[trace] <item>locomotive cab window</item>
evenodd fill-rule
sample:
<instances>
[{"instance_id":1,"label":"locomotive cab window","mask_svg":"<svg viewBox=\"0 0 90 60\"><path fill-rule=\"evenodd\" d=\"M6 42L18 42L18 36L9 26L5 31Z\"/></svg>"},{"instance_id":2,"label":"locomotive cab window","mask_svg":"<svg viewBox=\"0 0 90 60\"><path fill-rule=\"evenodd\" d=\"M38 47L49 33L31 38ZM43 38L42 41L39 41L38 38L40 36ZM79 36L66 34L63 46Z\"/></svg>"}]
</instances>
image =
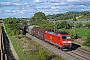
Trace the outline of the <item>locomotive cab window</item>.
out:
<instances>
[{"instance_id":1,"label":"locomotive cab window","mask_svg":"<svg viewBox=\"0 0 90 60\"><path fill-rule=\"evenodd\" d=\"M69 36L67 36L66 39L69 40L72 38Z\"/></svg>"},{"instance_id":2,"label":"locomotive cab window","mask_svg":"<svg viewBox=\"0 0 90 60\"><path fill-rule=\"evenodd\" d=\"M72 38L69 36L62 36L62 39L65 40L70 40Z\"/></svg>"},{"instance_id":3,"label":"locomotive cab window","mask_svg":"<svg viewBox=\"0 0 90 60\"><path fill-rule=\"evenodd\" d=\"M66 36L62 36L62 39L65 40L66 40Z\"/></svg>"}]
</instances>

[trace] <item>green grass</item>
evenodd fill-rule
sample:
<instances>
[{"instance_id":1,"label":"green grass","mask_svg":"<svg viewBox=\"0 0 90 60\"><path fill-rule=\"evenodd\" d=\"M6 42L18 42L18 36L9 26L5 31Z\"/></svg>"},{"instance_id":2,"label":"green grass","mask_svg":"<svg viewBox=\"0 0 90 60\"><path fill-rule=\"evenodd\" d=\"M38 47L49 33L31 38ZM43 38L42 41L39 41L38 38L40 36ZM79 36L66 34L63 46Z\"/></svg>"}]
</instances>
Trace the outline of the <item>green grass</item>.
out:
<instances>
[{"instance_id":1,"label":"green grass","mask_svg":"<svg viewBox=\"0 0 90 60\"><path fill-rule=\"evenodd\" d=\"M74 29L78 35L79 36L84 39L86 39L88 36L88 34L90 31L88 28L78 28ZM70 29L70 31L71 31L71 30Z\"/></svg>"},{"instance_id":2,"label":"green grass","mask_svg":"<svg viewBox=\"0 0 90 60\"><path fill-rule=\"evenodd\" d=\"M23 51L22 53L23 47L22 49L23 44L19 41L21 40L18 40L18 39L14 37L10 37L12 43L16 52L17 52L20 59L21 60L24 58L25 60L24 56L25 58L25 55Z\"/></svg>"},{"instance_id":3,"label":"green grass","mask_svg":"<svg viewBox=\"0 0 90 60\"><path fill-rule=\"evenodd\" d=\"M90 33L89 29L85 28L77 28L79 29L75 29L78 35L81 36L81 37L86 39L88 36L89 31Z\"/></svg>"},{"instance_id":4,"label":"green grass","mask_svg":"<svg viewBox=\"0 0 90 60\"><path fill-rule=\"evenodd\" d=\"M13 36L15 37L11 36L10 37L10 38L15 49L20 59L21 60L64 60L58 56L54 54L50 51L45 48L32 40L24 36L17 37ZM22 39L22 37L23 37L23 38ZM20 38L20 39L19 40L19 38Z\"/></svg>"},{"instance_id":5,"label":"green grass","mask_svg":"<svg viewBox=\"0 0 90 60\"><path fill-rule=\"evenodd\" d=\"M85 20L90 19L90 17L88 16L83 16L77 19L81 20Z\"/></svg>"}]
</instances>

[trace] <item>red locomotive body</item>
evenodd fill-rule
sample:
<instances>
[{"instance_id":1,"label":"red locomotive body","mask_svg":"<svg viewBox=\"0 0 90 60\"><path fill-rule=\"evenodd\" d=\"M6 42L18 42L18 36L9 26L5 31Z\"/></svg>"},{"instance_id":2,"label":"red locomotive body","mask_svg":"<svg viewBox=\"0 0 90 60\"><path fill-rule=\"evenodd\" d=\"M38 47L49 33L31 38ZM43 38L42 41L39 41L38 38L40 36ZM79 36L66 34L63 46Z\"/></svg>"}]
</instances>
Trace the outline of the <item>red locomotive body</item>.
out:
<instances>
[{"instance_id":1,"label":"red locomotive body","mask_svg":"<svg viewBox=\"0 0 90 60\"><path fill-rule=\"evenodd\" d=\"M69 34L64 34L52 32L45 31L45 40L61 48L71 48L72 46L72 42L71 38Z\"/></svg>"}]
</instances>

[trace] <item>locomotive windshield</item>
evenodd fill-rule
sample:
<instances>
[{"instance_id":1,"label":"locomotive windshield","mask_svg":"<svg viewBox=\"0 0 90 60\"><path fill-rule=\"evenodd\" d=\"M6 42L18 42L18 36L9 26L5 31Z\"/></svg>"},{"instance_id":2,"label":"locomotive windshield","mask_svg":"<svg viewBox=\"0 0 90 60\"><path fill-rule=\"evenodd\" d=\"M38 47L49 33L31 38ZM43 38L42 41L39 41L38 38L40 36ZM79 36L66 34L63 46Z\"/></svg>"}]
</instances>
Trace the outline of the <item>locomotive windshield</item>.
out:
<instances>
[{"instance_id":1,"label":"locomotive windshield","mask_svg":"<svg viewBox=\"0 0 90 60\"><path fill-rule=\"evenodd\" d=\"M62 39L65 40L70 40L72 38L69 36L62 36Z\"/></svg>"}]
</instances>

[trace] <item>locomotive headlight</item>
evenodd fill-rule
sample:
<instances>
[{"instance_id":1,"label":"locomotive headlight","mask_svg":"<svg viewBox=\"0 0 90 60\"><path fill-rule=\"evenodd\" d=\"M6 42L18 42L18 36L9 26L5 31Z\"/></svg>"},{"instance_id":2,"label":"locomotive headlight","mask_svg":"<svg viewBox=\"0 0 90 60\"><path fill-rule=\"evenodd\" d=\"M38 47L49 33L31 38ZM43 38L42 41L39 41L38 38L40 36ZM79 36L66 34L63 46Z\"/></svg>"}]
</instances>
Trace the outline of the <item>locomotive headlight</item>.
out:
<instances>
[{"instance_id":1,"label":"locomotive headlight","mask_svg":"<svg viewBox=\"0 0 90 60\"><path fill-rule=\"evenodd\" d=\"M73 43L70 41L68 41L68 43Z\"/></svg>"},{"instance_id":2,"label":"locomotive headlight","mask_svg":"<svg viewBox=\"0 0 90 60\"><path fill-rule=\"evenodd\" d=\"M63 41L63 43L66 43L66 41Z\"/></svg>"}]
</instances>

